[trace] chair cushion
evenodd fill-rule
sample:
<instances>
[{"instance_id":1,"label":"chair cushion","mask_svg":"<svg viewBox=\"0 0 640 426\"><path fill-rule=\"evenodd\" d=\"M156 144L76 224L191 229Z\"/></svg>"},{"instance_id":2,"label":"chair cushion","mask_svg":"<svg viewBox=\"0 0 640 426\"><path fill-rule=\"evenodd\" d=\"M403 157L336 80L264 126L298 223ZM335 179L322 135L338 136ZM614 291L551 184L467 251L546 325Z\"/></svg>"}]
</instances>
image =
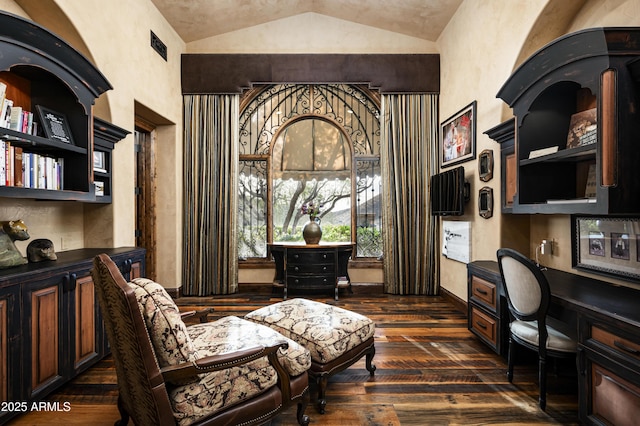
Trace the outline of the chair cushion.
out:
<instances>
[{"instance_id":1,"label":"chair cushion","mask_svg":"<svg viewBox=\"0 0 640 426\"><path fill-rule=\"evenodd\" d=\"M244 317L249 320L266 325L303 346L309 350L314 361L320 363L327 363L337 358L349 350L357 346L373 336L375 331L375 325L369 318L345 309L301 298L295 298L267 306L251 312Z\"/></svg>"},{"instance_id":2,"label":"chair cushion","mask_svg":"<svg viewBox=\"0 0 640 426\"><path fill-rule=\"evenodd\" d=\"M577 341L571 337L566 333L548 324L547 326L548 336L546 347L547 349L565 352L576 352L577 348ZM533 345L538 345L539 340L538 325L537 321L525 321L515 320L510 325L511 332L516 336L525 341Z\"/></svg>"},{"instance_id":3,"label":"chair cushion","mask_svg":"<svg viewBox=\"0 0 640 426\"><path fill-rule=\"evenodd\" d=\"M152 342L160 367L170 366L192 361L200 357L194 347L186 326L181 317L179 310L172 299L161 285L151 280L144 278L137 278L128 283L134 290L141 311L145 320L148 332Z\"/></svg>"},{"instance_id":4,"label":"chair cushion","mask_svg":"<svg viewBox=\"0 0 640 426\"><path fill-rule=\"evenodd\" d=\"M311 359L309 351L297 343L268 327L233 316L228 316L206 324L191 325L187 327L188 332L198 353L202 357L235 351L259 345L268 346L285 340L289 345L287 350L279 350L278 359L288 373L293 377L306 372L311 367Z\"/></svg>"},{"instance_id":5,"label":"chair cushion","mask_svg":"<svg viewBox=\"0 0 640 426\"><path fill-rule=\"evenodd\" d=\"M248 400L277 384L277 373L265 357L243 365L202 375L194 383L168 388L176 418L180 424L189 424L205 416ZM286 340L289 345L288 350L279 350L278 359L292 377L304 373L311 367L310 354L305 348L267 327L233 316L228 316L212 322L187 326L187 331L199 356L203 357L246 349L260 345L269 346Z\"/></svg>"}]
</instances>

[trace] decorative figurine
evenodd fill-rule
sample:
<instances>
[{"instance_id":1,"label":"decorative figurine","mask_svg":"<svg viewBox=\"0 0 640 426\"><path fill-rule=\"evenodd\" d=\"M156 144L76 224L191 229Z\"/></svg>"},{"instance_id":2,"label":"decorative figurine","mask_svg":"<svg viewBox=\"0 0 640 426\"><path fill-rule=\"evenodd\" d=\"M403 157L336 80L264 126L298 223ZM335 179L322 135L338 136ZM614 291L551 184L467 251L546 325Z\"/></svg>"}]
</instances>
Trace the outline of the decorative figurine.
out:
<instances>
[{"instance_id":1,"label":"decorative figurine","mask_svg":"<svg viewBox=\"0 0 640 426\"><path fill-rule=\"evenodd\" d=\"M57 258L55 251L54 246L51 240L47 239L34 239L27 247L27 257L29 262L39 262L49 260L56 260Z\"/></svg>"},{"instance_id":2,"label":"decorative figurine","mask_svg":"<svg viewBox=\"0 0 640 426\"><path fill-rule=\"evenodd\" d=\"M30 238L26 224L21 220L2 222L2 229L0 229L0 269L3 269L28 263L27 261L21 254L15 245L14 240L24 241Z\"/></svg>"}]
</instances>

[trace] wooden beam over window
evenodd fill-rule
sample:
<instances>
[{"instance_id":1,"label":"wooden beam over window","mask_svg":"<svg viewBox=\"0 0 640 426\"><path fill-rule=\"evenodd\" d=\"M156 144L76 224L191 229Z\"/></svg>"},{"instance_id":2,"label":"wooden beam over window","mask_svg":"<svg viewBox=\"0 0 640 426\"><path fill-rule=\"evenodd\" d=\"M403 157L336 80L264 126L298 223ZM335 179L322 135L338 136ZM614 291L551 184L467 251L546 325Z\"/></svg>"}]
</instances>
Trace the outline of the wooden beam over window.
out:
<instances>
[{"instance_id":1,"label":"wooden beam over window","mask_svg":"<svg viewBox=\"0 0 640 426\"><path fill-rule=\"evenodd\" d=\"M335 83L366 84L382 93L440 93L440 58L438 54L183 54L181 60L182 94L204 94L215 93L219 94L240 93L258 83Z\"/></svg>"}]
</instances>

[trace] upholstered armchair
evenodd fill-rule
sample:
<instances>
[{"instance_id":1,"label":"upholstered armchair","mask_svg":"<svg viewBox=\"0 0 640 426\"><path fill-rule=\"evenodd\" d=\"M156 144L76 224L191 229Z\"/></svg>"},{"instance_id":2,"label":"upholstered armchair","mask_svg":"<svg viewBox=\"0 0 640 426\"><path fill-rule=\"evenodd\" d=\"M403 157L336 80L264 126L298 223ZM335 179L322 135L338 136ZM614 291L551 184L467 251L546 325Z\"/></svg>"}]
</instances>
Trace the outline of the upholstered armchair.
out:
<instances>
[{"instance_id":1,"label":"upholstered armchair","mask_svg":"<svg viewBox=\"0 0 640 426\"><path fill-rule=\"evenodd\" d=\"M190 325L185 324L177 307L162 286L150 280L139 278L127 283L116 266L106 254L95 257L92 273L116 369L119 390L118 407L121 417L116 425L126 425L130 417L136 425L184 425L193 424L246 425L263 424L292 404L297 404L297 422L306 426L310 420L304 413L309 400L307 371L311 364L310 354L306 349L269 328L237 317L225 317L213 322Z\"/></svg>"}]
</instances>

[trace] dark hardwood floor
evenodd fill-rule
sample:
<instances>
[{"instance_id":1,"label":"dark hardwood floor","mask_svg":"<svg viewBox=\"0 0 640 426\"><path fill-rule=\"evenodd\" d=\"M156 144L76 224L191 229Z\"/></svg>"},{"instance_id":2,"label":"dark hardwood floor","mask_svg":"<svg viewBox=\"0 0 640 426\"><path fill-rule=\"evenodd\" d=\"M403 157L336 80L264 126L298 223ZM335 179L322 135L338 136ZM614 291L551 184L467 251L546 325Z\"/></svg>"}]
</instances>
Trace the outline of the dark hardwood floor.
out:
<instances>
[{"instance_id":1,"label":"dark hardwood floor","mask_svg":"<svg viewBox=\"0 0 640 426\"><path fill-rule=\"evenodd\" d=\"M578 424L577 383L574 364L558 365L558 375L549 374L548 381L549 392L546 413L537 406L537 370L534 358L524 353L516 367L513 385L506 380L506 361L491 351L467 330L466 315L442 297L400 296L382 294L378 286L355 286L354 294L343 294L338 302L324 295L303 296L365 314L376 322L376 353L374 362L377 367L374 377L370 377L363 360L329 380L326 414L320 416L312 405L307 410L312 424L349 426L366 425L397 425ZM107 358L49 397L50 401L70 402L70 412L32 412L12 421L11 425L112 425L119 417L116 407L117 387L112 359ZM282 300L265 287L247 286L239 294L214 298L181 298L176 302L186 309L202 306L213 306L217 309L211 319L228 315L242 315L261 306ZM296 425L294 407L273 420L272 425Z\"/></svg>"}]
</instances>

